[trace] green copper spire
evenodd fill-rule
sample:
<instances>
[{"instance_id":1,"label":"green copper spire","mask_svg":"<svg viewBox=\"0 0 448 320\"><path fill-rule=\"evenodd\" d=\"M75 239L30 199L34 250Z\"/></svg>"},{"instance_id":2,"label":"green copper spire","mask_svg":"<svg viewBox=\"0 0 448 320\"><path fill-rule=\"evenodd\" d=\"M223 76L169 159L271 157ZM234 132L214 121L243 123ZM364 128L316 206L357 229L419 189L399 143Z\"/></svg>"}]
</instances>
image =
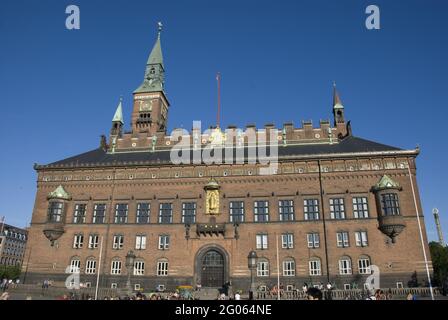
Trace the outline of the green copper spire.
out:
<instances>
[{"instance_id":1,"label":"green copper spire","mask_svg":"<svg viewBox=\"0 0 448 320\"><path fill-rule=\"evenodd\" d=\"M342 104L342 103L336 88L336 84L337 83L333 82L333 89L334 87L333 96L333 108L336 109L342 109L345 107Z\"/></svg>"},{"instance_id":2,"label":"green copper spire","mask_svg":"<svg viewBox=\"0 0 448 320\"><path fill-rule=\"evenodd\" d=\"M162 51L161 46L161 38L162 24L160 21L158 24L158 34L157 39L149 56L147 62L144 81L134 93L153 92L159 92L164 90L164 68Z\"/></svg>"},{"instance_id":3,"label":"green copper spire","mask_svg":"<svg viewBox=\"0 0 448 320\"><path fill-rule=\"evenodd\" d=\"M122 105L122 97L120 97L120 100L113 118L112 121L113 122L121 122L119 123L124 124L123 118Z\"/></svg>"}]
</instances>

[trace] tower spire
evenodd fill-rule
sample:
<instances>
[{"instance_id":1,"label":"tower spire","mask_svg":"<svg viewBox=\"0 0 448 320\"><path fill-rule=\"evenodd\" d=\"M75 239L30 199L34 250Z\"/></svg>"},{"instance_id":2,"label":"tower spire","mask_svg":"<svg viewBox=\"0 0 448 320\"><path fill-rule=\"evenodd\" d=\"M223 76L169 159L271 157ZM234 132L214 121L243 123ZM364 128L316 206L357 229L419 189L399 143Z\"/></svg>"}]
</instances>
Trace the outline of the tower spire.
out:
<instances>
[{"instance_id":1,"label":"tower spire","mask_svg":"<svg viewBox=\"0 0 448 320\"><path fill-rule=\"evenodd\" d=\"M333 83L333 108L344 108L338 93L336 86L336 82L334 80Z\"/></svg>"},{"instance_id":2,"label":"tower spire","mask_svg":"<svg viewBox=\"0 0 448 320\"><path fill-rule=\"evenodd\" d=\"M337 82L333 81L333 105L334 125L336 126L339 124L343 124L344 128L345 126L344 111L344 107L339 96L339 94L336 87L336 83Z\"/></svg>"},{"instance_id":3,"label":"tower spire","mask_svg":"<svg viewBox=\"0 0 448 320\"><path fill-rule=\"evenodd\" d=\"M157 27L157 38L155 43L153 47L147 60L145 74L143 82L133 93L154 92L159 92L164 91L164 69L163 56L161 46L161 32L163 26L161 22L158 22Z\"/></svg>"},{"instance_id":4,"label":"tower spire","mask_svg":"<svg viewBox=\"0 0 448 320\"><path fill-rule=\"evenodd\" d=\"M441 246L445 247L445 244L443 236L442 228L440 223L439 214L439 210L436 208L434 208L433 211L435 222L438 234L439 242Z\"/></svg>"},{"instance_id":5,"label":"tower spire","mask_svg":"<svg viewBox=\"0 0 448 320\"><path fill-rule=\"evenodd\" d=\"M220 126L220 111L221 107L220 90L221 76L219 72L218 72L216 76L217 84L218 103L217 108L218 106L217 113L217 128L221 127Z\"/></svg>"},{"instance_id":6,"label":"tower spire","mask_svg":"<svg viewBox=\"0 0 448 320\"><path fill-rule=\"evenodd\" d=\"M120 97L119 103L116 110L116 111L112 120L112 122L121 122L119 123L124 124L123 117L122 107L122 103L123 99L121 95Z\"/></svg>"}]
</instances>

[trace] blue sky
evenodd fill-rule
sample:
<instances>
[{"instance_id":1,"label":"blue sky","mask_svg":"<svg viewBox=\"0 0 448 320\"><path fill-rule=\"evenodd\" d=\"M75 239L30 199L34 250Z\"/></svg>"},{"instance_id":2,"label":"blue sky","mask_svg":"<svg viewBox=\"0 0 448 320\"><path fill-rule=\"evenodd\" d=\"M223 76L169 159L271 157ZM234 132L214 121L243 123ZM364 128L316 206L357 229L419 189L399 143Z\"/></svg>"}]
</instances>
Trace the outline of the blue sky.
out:
<instances>
[{"instance_id":1,"label":"blue sky","mask_svg":"<svg viewBox=\"0 0 448 320\"><path fill-rule=\"evenodd\" d=\"M439 207L444 230L448 230L446 182L448 178L445 159L448 88L447 1L362 1L358 0L322 1L212 1L152 1L48 0L44 1L2 0L0 4L0 97L1 119L0 132L2 139L0 162L0 216L5 215L8 223L25 227L31 219L36 188L36 176L32 163L47 163L96 148L101 134L109 132L111 120L120 95L124 97L125 122L129 129L132 92L142 81L147 57L156 37L156 24L160 19L164 24L162 39L166 71L166 90L170 100L169 131L176 127L191 128L193 120L202 120L206 126L214 124L216 105L216 71L222 73L222 126L232 124L243 127L250 122L260 127L271 121L280 127L285 122L293 121L299 127L302 120L312 119L317 126L320 119L331 119L332 81L336 81L355 135L402 148L422 147L418 160L418 180L430 239L437 239L431 209ZM81 11L81 30L65 29L65 7L70 4L78 5ZM365 9L370 4L378 5L381 11L381 30L366 30L364 23L366 18Z\"/></svg>"}]
</instances>

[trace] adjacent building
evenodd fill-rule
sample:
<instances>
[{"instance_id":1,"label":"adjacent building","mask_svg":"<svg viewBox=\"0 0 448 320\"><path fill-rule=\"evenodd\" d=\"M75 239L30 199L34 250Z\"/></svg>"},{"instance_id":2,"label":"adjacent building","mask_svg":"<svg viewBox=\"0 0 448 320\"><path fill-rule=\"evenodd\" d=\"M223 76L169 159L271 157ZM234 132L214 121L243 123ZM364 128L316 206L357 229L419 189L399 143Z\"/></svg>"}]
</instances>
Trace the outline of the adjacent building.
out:
<instances>
[{"instance_id":1,"label":"adjacent building","mask_svg":"<svg viewBox=\"0 0 448 320\"><path fill-rule=\"evenodd\" d=\"M422 244L419 234L417 214L423 226L424 246L429 253L416 177L416 159L420 149L402 149L354 136L343 105L335 87L332 111L333 121L320 121L316 127L311 121L302 121L300 128L286 122L279 130L272 123L257 131L252 124L242 131L230 125L225 134L218 126L208 132L176 133L166 134L170 103L164 89L165 64L163 60L160 32L147 62L143 81L133 93L131 128L125 130L123 113L126 109L121 99L113 117L109 138L102 137L98 148L54 163L34 165L37 175L37 191L29 235L34 250L28 252L28 281L50 279L63 282L69 272L80 270L82 281L94 284L98 273L102 287L125 287L129 273L132 286L151 290L159 286L171 289L178 285L195 285L199 283L204 287L219 287L231 280L234 289L249 290L252 272L248 267L248 256L253 251L257 255L253 277L258 288L275 286L279 274L281 283L288 289L301 287L304 282L311 284L330 281L339 288L362 287L374 264L381 270L381 287L404 287L426 277ZM220 151L242 152L244 163L174 162L172 150L181 139L190 143L191 154L211 144L217 145L231 141L234 146ZM268 142L277 143L277 167L267 175L259 153L255 163L251 157L254 146L247 132L255 132L256 137L268 133Z\"/></svg>"},{"instance_id":2,"label":"adjacent building","mask_svg":"<svg viewBox=\"0 0 448 320\"><path fill-rule=\"evenodd\" d=\"M28 232L27 230L9 225L2 222L0 225L0 265L5 266L21 266L25 255L25 251L27 242Z\"/></svg>"}]
</instances>

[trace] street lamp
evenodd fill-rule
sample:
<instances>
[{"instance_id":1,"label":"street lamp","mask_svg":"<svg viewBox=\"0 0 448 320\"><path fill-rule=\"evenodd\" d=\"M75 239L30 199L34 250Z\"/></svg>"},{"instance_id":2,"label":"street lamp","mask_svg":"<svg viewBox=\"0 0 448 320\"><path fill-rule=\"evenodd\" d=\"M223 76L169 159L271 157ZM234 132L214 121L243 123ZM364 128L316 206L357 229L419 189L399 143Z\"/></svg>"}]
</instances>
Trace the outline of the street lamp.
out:
<instances>
[{"instance_id":1,"label":"street lamp","mask_svg":"<svg viewBox=\"0 0 448 320\"><path fill-rule=\"evenodd\" d=\"M251 281L249 295L249 299L251 299L252 300L254 296L254 292L256 291L255 282L255 269L256 271L258 257L256 252L255 251L251 251L248 256L248 268L250 269L251 275Z\"/></svg>"},{"instance_id":2,"label":"street lamp","mask_svg":"<svg viewBox=\"0 0 448 320\"><path fill-rule=\"evenodd\" d=\"M132 250L130 250L127 254L125 258L126 258L126 267L128 272L128 276L126 286L128 291L128 295L131 296L132 292L131 283L131 279L130 281L132 269L134 265L134 262L136 257Z\"/></svg>"}]
</instances>

